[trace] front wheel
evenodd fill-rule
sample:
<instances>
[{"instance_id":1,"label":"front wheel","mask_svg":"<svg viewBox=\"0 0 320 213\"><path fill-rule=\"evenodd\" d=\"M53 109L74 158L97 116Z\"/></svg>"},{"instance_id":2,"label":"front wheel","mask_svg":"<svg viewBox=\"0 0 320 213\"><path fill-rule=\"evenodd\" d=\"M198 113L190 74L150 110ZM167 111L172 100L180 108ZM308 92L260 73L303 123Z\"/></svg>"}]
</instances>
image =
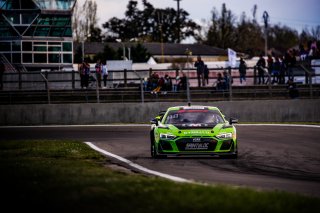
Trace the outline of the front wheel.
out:
<instances>
[{"instance_id":1,"label":"front wheel","mask_svg":"<svg viewBox=\"0 0 320 213\"><path fill-rule=\"evenodd\" d=\"M160 159L167 158L167 156L165 155L159 155L157 151L156 145L154 141L154 140L151 141L151 145L150 149L151 147L150 153L151 151L151 157L156 159Z\"/></svg>"},{"instance_id":2,"label":"front wheel","mask_svg":"<svg viewBox=\"0 0 320 213\"><path fill-rule=\"evenodd\" d=\"M150 149L151 153L151 157L153 158L157 158L157 154L155 145L154 141L151 141L151 151Z\"/></svg>"},{"instance_id":3,"label":"front wheel","mask_svg":"<svg viewBox=\"0 0 320 213\"><path fill-rule=\"evenodd\" d=\"M152 158L157 158L157 153L155 145L154 137L154 133L152 130L150 133L150 146L151 144L150 149L150 153Z\"/></svg>"},{"instance_id":4,"label":"front wheel","mask_svg":"<svg viewBox=\"0 0 320 213\"><path fill-rule=\"evenodd\" d=\"M233 159L237 159L238 157L238 147L239 146L235 145L235 143L233 143L233 148L232 149L234 150L234 154L226 156L228 157L226 158Z\"/></svg>"}]
</instances>

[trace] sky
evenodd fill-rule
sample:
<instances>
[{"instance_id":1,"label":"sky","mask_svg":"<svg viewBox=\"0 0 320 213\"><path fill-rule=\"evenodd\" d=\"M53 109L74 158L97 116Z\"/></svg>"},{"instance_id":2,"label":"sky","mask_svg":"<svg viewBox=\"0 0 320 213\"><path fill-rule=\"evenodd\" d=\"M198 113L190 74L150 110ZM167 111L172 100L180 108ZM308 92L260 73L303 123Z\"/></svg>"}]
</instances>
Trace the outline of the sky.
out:
<instances>
[{"instance_id":1,"label":"sky","mask_svg":"<svg viewBox=\"0 0 320 213\"><path fill-rule=\"evenodd\" d=\"M212 9L215 8L220 12L223 3L225 3L228 10L231 10L233 14L237 17L237 22L244 11L247 17L252 18L252 7L256 4L258 8L256 16L259 24L263 25L263 20L262 16L265 10L269 15L269 22L271 25L276 24L281 24L281 26L285 25L296 30L300 33L302 29L308 28L309 30L313 27L320 26L320 0L180 0L180 7L190 13L189 18L201 25L201 20L205 20L209 21L210 19ZM98 6L97 17L98 15L98 23L100 27L112 17L123 18L129 0L95 0ZM177 9L177 0L147 0L156 8L165 8L169 7ZM142 0L137 0L140 8L142 10ZM78 0L80 4L86 0Z\"/></svg>"}]
</instances>

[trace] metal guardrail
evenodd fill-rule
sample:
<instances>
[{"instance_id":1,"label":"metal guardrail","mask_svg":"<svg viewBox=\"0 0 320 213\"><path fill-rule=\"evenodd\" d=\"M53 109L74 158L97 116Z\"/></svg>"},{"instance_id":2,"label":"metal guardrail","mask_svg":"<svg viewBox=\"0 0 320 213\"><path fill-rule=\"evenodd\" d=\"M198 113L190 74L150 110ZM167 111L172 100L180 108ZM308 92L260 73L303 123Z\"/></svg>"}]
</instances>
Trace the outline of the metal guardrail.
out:
<instances>
[{"instance_id":1,"label":"metal guardrail","mask_svg":"<svg viewBox=\"0 0 320 213\"><path fill-rule=\"evenodd\" d=\"M44 72L4 73L4 85L8 86L13 85L18 85L18 87L14 87L4 90L7 91L17 91L30 90L28 91L47 90L47 95L48 103L52 103L50 90L74 90L80 87L80 82L79 73L73 70L73 71ZM134 70L114 71L110 70L109 72L123 72L124 78L119 78L107 79L113 86L113 82L120 82L120 88L127 88L131 87L140 88L140 93L141 103L145 102L146 91L144 91L144 76L140 74L146 74L150 75L150 70ZM316 75L303 64L299 66L308 77L308 81L310 98L313 98L314 92L312 78L320 75ZM196 70L191 68L191 69L176 70L172 69L152 70L152 72L156 72L163 75L166 73L170 73L172 79L175 79L175 75L180 72L189 72L194 74ZM233 75L237 72L237 68L232 68L216 68L210 69L210 73L227 71L231 81L240 77L237 75ZM255 85L255 80L257 77L255 67L248 67L249 71L247 76L247 81L251 79L253 85ZM234 92L237 93L234 89L234 85L229 84L229 91L224 91L223 96L228 95L228 100L232 101L234 96ZM265 74L268 78L268 85L269 96L272 97L274 93L271 82L271 76L267 71ZM96 101L100 104L100 94L102 91L98 89L96 78L95 82L90 89L96 89ZM194 75L189 79L194 82L197 82L197 77ZM67 87L58 88L53 85L62 85ZM216 80L213 74L208 80ZM95 79L95 72L91 72L91 74ZM39 74L42 75L40 79L38 78ZM191 93L193 93L197 90L192 90ZM89 102L87 95L86 101ZM199 89L197 92L202 93Z\"/></svg>"},{"instance_id":2,"label":"metal guardrail","mask_svg":"<svg viewBox=\"0 0 320 213\"><path fill-rule=\"evenodd\" d=\"M70 89L74 89L77 88L77 85L80 85L80 79L78 71L61 71L53 72L55 71L48 72L44 72L48 79L52 83L69 83ZM22 73L4 73L4 84L13 84L17 83L20 85L18 89L23 91L23 85L30 83L38 83L43 84L43 81L28 76L39 75L40 72L24 72ZM134 70L114 71L110 70L109 73L123 73L124 78L116 78L110 79L112 78L107 79L108 82L121 82L124 87L130 86L130 84L140 84L140 80L145 78L138 73L145 72L149 70ZM236 68L212 68L209 73L225 72L223 71L228 70L229 74L234 80L240 77L234 74L237 70ZM248 73L246 77L249 79L253 79L253 85L256 84L255 80L257 77L256 72L254 67L248 67ZM153 70L153 72L162 73L171 72L171 78L175 79L176 76L172 76L172 73L177 71L172 69L161 69L157 70ZM185 72L195 73L195 69L183 69L179 72ZM54 78L53 79L54 75L63 75L63 78ZM129 73L134 73L136 77L129 77ZM209 81L217 78L215 77L209 76ZM188 77L192 80L196 80L196 77ZM269 73L265 73L268 78L271 77ZM94 72L90 72L93 76ZM314 76L320 76L318 75L311 75ZM20 75L22 77L16 77ZM305 69L304 67L300 69ZM233 74L230 74L232 72Z\"/></svg>"},{"instance_id":3,"label":"metal guardrail","mask_svg":"<svg viewBox=\"0 0 320 213\"><path fill-rule=\"evenodd\" d=\"M99 91L99 98L100 103L119 103L141 102L141 95L144 97L144 102L186 102L188 101L186 90L161 92L154 94L149 91L145 91L141 94L141 90L137 88L120 88L116 89L107 89ZM97 99L96 88L85 90L77 89L79 90L50 90L51 104L68 103L96 103ZM48 98L48 93L45 91L21 91L9 92L0 91L0 104L45 104L49 103ZM233 87L232 97L232 101L241 100L270 100L270 91L267 85L262 86L238 87ZM192 102L203 102L230 101L230 95L229 90L216 90L212 88L191 88L190 92L192 97ZM272 99L291 99L288 89L284 86L273 86L272 92ZM299 95L300 93L299 99L310 99L309 90L308 86L304 85L298 85ZM320 85L314 85L314 93L313 98L320 99Z\"/></svg>"}]
</instances>

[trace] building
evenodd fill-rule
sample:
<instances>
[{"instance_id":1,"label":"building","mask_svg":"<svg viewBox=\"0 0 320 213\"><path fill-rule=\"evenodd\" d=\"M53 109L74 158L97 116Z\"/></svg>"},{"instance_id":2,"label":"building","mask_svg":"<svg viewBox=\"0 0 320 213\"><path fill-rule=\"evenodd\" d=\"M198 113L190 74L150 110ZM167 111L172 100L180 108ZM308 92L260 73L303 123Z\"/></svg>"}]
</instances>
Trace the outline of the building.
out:
<instances>
[{"instance_id":1,"label":"building","mask_svg":"<svg viewBox=\"0 0 320 213\"><path fill-rule=\"evenodd\" d=\"M73 58L72 17L72 13L76 0L0 0L0 60L4 61L16 70L38 71L44 69L56 70L72 68L73 62Z\"/></svg>"},{"instance_id":2,"label":"building","mask_svg":"<svg viewBox=\"0 0 320 213\"><path fill-rule=\"evenodd\" d=\"M201 55L202 59L207 62L211 62L222 61L228 60L228 54L227 50L206 45L202 44L188 44L166 43L141 43L142 45L158 63L172 63L179 62L179 59L186 58L187 56L187 51L190 51L188 56L191 61L195 61L198 55ZM103 42L105 43L97 42L84 42L84 51L85 57L90 58L92 61L96 54L103 52L105 45L107 45L115 51L125 48L124 53L126 58L130 60L130 48L137 45L137 43L131 42L132 43L126 42L122 43L112 42ZM82 49L81 43L74 43L75 49L80 50Z\"/></svg>"}]
</instances>

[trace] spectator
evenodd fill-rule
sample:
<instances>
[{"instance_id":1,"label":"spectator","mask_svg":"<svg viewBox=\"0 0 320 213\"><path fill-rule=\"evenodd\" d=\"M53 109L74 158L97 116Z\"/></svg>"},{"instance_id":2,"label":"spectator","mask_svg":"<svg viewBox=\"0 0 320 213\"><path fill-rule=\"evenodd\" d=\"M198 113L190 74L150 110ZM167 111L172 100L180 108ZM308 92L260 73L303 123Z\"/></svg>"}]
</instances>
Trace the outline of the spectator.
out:
<instances>
[{"instance_id":1,"label":"spectator","mask_svg":"<svg viewBox=\"0 0 320 213\"><path fill-rule=\"evenodd\" d=\"M144 91L148 91L148 82L149 78L145 77L144 79L143 77L143 89Z\"/></svg>"},{"instance_id":2,"label":"spectator","mask_svg":"<svg viewBox=\"0 0 320 213\"><path fill-rule=\"evenodd\" d=\"M285 57L284 61L286 64L288 79L292 79L292 80L294 79L293 68L295 66L296 62L296 58L294 54L294 51L290 49L289 49L286 54Z\"/></svg>"},{"instance_id":3,"label":"spectator","mask_svg":"<svg viewBox=\"0 0 320 213\"><path fill-rule=\"evenodd\" d=\"M308 56L309 60L311 60L315 58L316 52L316 48L315 47L311 47L309 51Z\"/></svg>"},{"instance_id":4,"label":"spectator","mask_svg":"<svg viewBox=\"0 0 320 213\"><path fill-rule=\"evenodd\" d=\"M85 76L84 78L85 74L85 64L83 61L80 65L79 63L78 69L80 77L80 82L81 88L82 90L85 86Z\"/></svg>"},{"instance_id":5,"label":"spectator","mask_svg":"<svg viewBox=\"0 0 320 213\"><path fill-rule=\"evenodd\" d=\"M281 58L280 64L281 62L281 64L279 76L279 81L278 79L279 84L285 84L285 74L287 69L285 61L284 62L284 58L283 56L279 57Z\"/></svg>"},{"instance_id":6,"label":"spectator","mask_svg":"<svg viewBox=\"0 0 320 213\"><path fill-rule=\"evenodd\" d=\"M155 89L153 89L151 93L154 94L158 93L159 92L163 89L165 80L164 81L164 77L160 77L158 80L158 81L157 85Z\"/></svg>"},{"instance_id":7,"label":"spectator","mask_svg":"<svg viewBox=\"0 0 320 213\"><path fill-rule=\"evenodd\" d=\"M279 57L276 56L275 58L275 62L273 63L272 76L273 77L272 84L278 84L279 82L279 78L281 67L281 63Z\"/></svg>"},{"instance_id":8,"label":"spectator","mask_svg":"<svg viewBox=\"0 0 320 213\"><path fill-rule=\"evenodd\" d=\"M84 84L84 89L88 88L89 84L90 67L90 65L86 60L83 64L83 68L84 74L83 72Z\"/></svg>"},{"instance_id":9,"label":"spectator","mask_svg":"<svg viewBox=\"0 0 320 213\"><path fill-rule=\"evenodd\" d=\"M311 47L315 47L317 50L317 40L315 39L314 38L312 44L311 42Z\"/></svg>"},{"instance_id":10,"label":"spectator","mask_svg":"<svg viewBox=\"0 0 320 213\"><path fill-rule=\"evenodd\" d=\"M301 61L303 61L307 59L308 53L305 49L302 43L301 45L300 43L299 48L299 56Z\"/></svg>"},{"instance_id":11,"label":"spectator","mask_svg":"<svg viewBox=\"0 0 320 213\"><path fill-rule=\"evenodd\" d=\"M273 64L274 62L272 56L269 54L267 57L267 64L268 74L268 78L266 83L269 83L269 78L271 77L273 68Z\"/></svg>"},{"instance_id":12,"label":"spectator","mask_svg":"<svg viewBox=\"0 0 320 213\"><path fill-rule=\"evenodd\" d=\"M152 91L153 89L153 84L151 76L149 77L144 79L144 90L147 91Z\"/></svg>"},{"instance_id":13,"label":"spectator","mask_svg":"<svg viewBox=\"0 0 320 213\"><path fill-rule=\"evenodd\" d=\"M230 81L230 76L229 76L227 71L224 71L223 74L223 89L225 90L229 90L230 83L233 83L231 82Z\"/></svg>"},{"instance_id":14,"label":"spectator","mask_svg":"<svg viewBox=\"0 0 320 213\"><path fill-rule=\"evenodd\" d=\"M167 91L171 91L172 89L172 83L171 79L167 73L164 78L164 81L163 92L164 90L166 94Z\"/></svg>"},{"instance_id":15,"label":"spectator","mask_svg":"<svg viewBox=\"0 0 320 213\"><path fill-rule=\"evenodd\" d=\"M95 64L96 78L98 83L98 87L101 88L101 82L102 66L101 61L102 60L98 59L96 65Z\"/></svg>"},{"instance_id":16,"label":"spectator","mask_svg":"<svg viewBox=\"0 0 320 213\"><path fill-rule=\"evenodd\" d=\"M207 65L205 63L204 68L204 86L209 84L209 70Z\"/></svg>"},{"instance_id":17,"label":"spectator","mask_svg":"<svg viewBox=\"0 0 320 213\"><path fill-rule=\"evenodd\" d=\"M218 73L217 75L217 79L214 85L214 86L218 92L219 91L220 91L224 89L224 80L221 73Z\"/></svg>"},{"instance_id":18,"label":"spectator","mask_svg":"<svg viewBox=\"0 0 320 213\"><path fill-rule=\"evenodd\" d=\"M5 64L2 62L0 62L0 90L3 90L3 75L5 71Z\"/></svg>"},{"instance_id":19,"label":"spectator","mask_svg":"<svg viewBox=\"0 0 320 213\"><path fill-rule=\"evenodd\" d=\"M107 85L108 73L108 69L105 61L104 63L103 61L102 66L102 71L104 86L105 89Z\"/></svg>"},{"instance_id":20,"label":"spectator","mask_svg":"<svg viewBox=\"0 0 320 213\"><path fill-rule=\"evenodd\" d=\"M187 88L187 78L185 73L183 73L182 77L180 79L179 85L178 89L181 90L186 90Z\"/></svg>"},{"instance_id":21,"label":"spectator","mask_svg":"<svg viewBox=\"0 0 320 213\"><path fill-rule=\"evenodd\" d=\"M243 81L246 82L246 75L247 65L243 58L240 58L239 71L240 79L240 83L241 85Z\"/></svg>"},{"instance_id":22,"label":"spectator","mask_svg":"<svg viewBox=\"0 0 320 213\"><path fill-rule=\"evenodd\" d=\"M179 75L175 77L177 78L175 79L176 81L174 85L173 83L173 90L171 91L176 92L178 91L178 84L180 80L180 76Z\"/></svg>"},{"instance_id":23,"label":"spectator","mask_svg":"<svg viewBox=\"0 0 320 213\"><path fill-rule=\"evenodd\" d=\"M197 75L198 83L198 87L201 87L201 85L204 86L204 70L205 66L203 61L202 60L200 55L199 57L198 55L197 60L194 65L197 69Z\"/></svg>"},{"instance_id":24,"label":"spectator","mask_svg":"<svg viewBox=\"0 0 320 213\"><path fill-rule=\"evenodd\" d=\"M258 71L258 84L262 84L260 83L264 84L265 82L264 75L266 64L266 63L265 59L264 59L262 54L261 54L259 59L256 64Z\"/></svg>"},{"instance_id":25,"label":"spectator","mask_svg":"<svg viewBox=\"0 0 320 213\"><path fill-rule=\"evenodd\" d=\"M150 77L151 85L151 90L153 90L158 86L159 76L157 73L152 73Z\"/></svg>"},{"instance_id":26,"label":"spectator","mask_svg":"<svg viewBox=\"0 0 320 213\"><path fill-rule=\"evenodd\" d=\"M289 95L289 96L291 99L295 99L299 97L299 92L296 85L292 79L289 79L287 83L287 87Z\"/></svg>"},{"instance_id":27,"label":"spectator","mask_svg":"<svg viewBox=\"0 0 320 213\"><path fill-rule=\"evenodd\" d=\"M182 90L186 90L187 88L187 79L185 74L183 73L182 72L182 77L178 76L176 78L176 84L174 86L174 92L176 92Z\"/></svg>"}]
</instances>

